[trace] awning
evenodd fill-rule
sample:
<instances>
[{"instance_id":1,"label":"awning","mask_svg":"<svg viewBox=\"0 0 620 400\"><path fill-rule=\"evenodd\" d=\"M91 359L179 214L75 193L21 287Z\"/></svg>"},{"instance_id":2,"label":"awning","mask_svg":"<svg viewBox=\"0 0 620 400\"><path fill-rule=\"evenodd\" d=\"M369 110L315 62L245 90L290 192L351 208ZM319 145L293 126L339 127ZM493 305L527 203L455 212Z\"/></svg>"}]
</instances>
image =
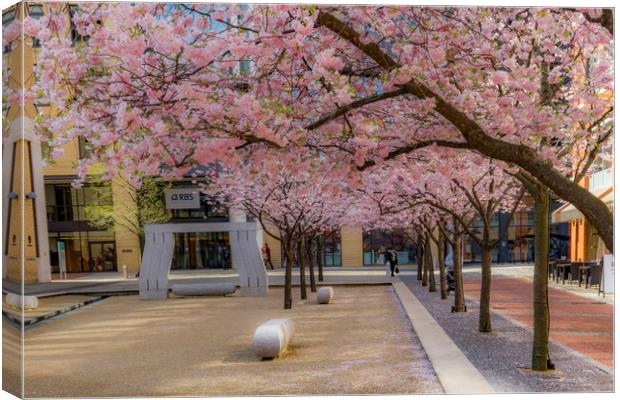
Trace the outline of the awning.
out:
<instances>
[{"instance_id":1,"label":"awning","mask_svg":"<svg viewBox=\"0 0 620 400\"><path fill-rule=\"evenodd\" d=\"M569 222L572 220L585 218L584 216L576 207L569 203L568 203L561 207L552 214L552 222L555 223ZM591 192L600 199L611 208L613 207L614 192L612 186Z\"/></svg>"}]
</instances>

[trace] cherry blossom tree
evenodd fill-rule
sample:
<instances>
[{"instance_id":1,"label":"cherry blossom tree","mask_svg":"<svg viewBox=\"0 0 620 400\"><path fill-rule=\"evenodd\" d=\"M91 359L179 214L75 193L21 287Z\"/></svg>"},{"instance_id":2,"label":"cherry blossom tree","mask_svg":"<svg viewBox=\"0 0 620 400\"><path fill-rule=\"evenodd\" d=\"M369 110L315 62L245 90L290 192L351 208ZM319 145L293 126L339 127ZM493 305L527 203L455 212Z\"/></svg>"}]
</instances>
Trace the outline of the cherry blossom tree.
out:
<instances>
[{"instance_id":1,"label":"cherry blossom tree","mask_svg":"<svg viewBox=\"0 0 620 400\"><path fill-rule=\"evenodd\" d=\"M292 282L292 266L296 259L299 265L301 299L307 299L305 268L309 264L312 289L315 290L313 262L308 262L310 239L320 232L341 225L348 217L348 210L355 202L354 194L348 189L346 177L346 168L339 169L319 158L309 157L306 150L302 148L298 151L281 152L279 157L266 157L267 150L257 150L234 166L230 166L216 176L209 175L202 189L214 196L218 202L234 208L243 208L257 219L266 234L281 242L286 259L284 308L292 308L291 286ZM295 255L300 247L299 258Z\"/></svg>"},{"instance_id":2,"label":"cherry blossom tree","mask_svg":"<svg viewBox=\"0 0 620 400\"><path fill-rule=\"evenodd\" d=\"M372 6L367 7L266 5L141 4L85 3L72 19L78 34L68 37L67 4L57 3L44 18L24 20L23 32L42 41L36 74L39 79L29 94L11 93L11 101L46 99L60 111L40 116L39 131L56 147L79 136L87 141L92 155L78 164L76 172L84 180L91 164L100 163L110 179L122 170L139 185L141 177L148 174L174 180L194 167L218 161L227 168L238 168L246 158L260 153L263 161L277 163L286 148L304 148L323 160L347 164L343 178L354 192L360 180L356 173L393 165L391 161L405 162L414 181L429 150L439 158L457 149L462 155L474 153L500 161L514 174L530 183L537 198L537 238L542 234L544 193L552 193L576 206L596 228L608 249L613 249L612 214L604 203L578 183L610 145L613 128L613 19L609 10L596 9ZM455 218L446 235L455 250L455 276L465 224ZM541 288L542 252L547 252L542 236L537 244L536 287ZM465 206L467 196L455 188L454 198L463 217L476 211ZM299 231L301 225L293 218L280 207L274 210ZM463 308L461 275L457 276L457 312ZM10 28L2 41L13 40L23 30ZM415 213L404 213L393 220L415 222ZM298 196L296 184L281 200ZM447 162L437 173L451 176ZM295 213L307 209L295 204Z\"/></svg>"},{"instance_id":3,"label":"cherry blossom tree","mask_svg":"<svg viewBox=\"0 0 620 400\"><path fill-rule=\"evenodd\" d=\"M28 31L44 42L38 74L41 79L34 92L49 99L63 111L42 123L42 131L64 134L56 143L78 136L86 136L93 150L93 159L84 161L79 170L83 176L89 164L102 160L111 174L120 168L133 172L161 172L167 177L178 176L193 165L205 163L216 154L235 152L253 147L284 147L295 144L340 154L362 169L435 145L470 150L518 166L583 212L597 229L608 248L612 249L612 214L602 202L573 180L572 169L561 156L581 147L585 164L609 143L612 122L613 86L611 39L605 10L425 7L352 7L129 4L84 4L74 19L80 37L89 39L75 44L61 34L68 22L62 18L62 4L42 19L28 21Z\"/></svg>"},{"instance_id":4,"label":"cherry blossom tree","mask_svg":"<svg viewBox=\"0 0 620 400\"><path fill-rule=\"evenodd\" d=\"M428 191L423 194L432 206L453 216L472 240L481 248L481 281L479 327L479 332L491 332L490 298L491 290L491 252L499 243L500 238L504 237L508 224L504 225L504 230L494 238L491 231L492 219L499 211L508 212L509 218L511 219L520 203L523 192L521 184L509 175L502 172L501 168L492 164L476 170L472 168L460 168L457 176L451 178L450 187L454 193L460 193L469 203L473 218L482 222L481 230L477 231L471 227L472 219L462 219L460 211L453 211L450 206L446 206L446 199L435 196L432 192Z\"/></svg>"}]
</instances>

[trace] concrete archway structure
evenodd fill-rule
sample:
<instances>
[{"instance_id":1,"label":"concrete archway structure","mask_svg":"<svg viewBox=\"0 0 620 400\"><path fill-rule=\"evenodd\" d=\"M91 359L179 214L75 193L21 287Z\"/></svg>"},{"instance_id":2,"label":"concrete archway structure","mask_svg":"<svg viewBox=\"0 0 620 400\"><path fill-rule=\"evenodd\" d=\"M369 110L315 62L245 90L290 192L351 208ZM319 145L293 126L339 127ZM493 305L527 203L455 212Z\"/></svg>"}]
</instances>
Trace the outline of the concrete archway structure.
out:
<instances>
[{"instance_id":1,"label":"concrete archway structure","mask_svg":"<svg viewBox=\"0 0 620 400\"><path fill-rule=\"evenodd\" d=\"M227 223L185 223L163 224L145 224L145 243L139 278L139 291L141 299L166 299L168 295L168 280L175 243L175 233L228 232L230 241L232 260L238 271L241 296L266 296L268 289L268 283L267 274L260 253L257 234L259 231L258 224L245 222L240 223L231 222Z\"/></svg>"}]
</instances>

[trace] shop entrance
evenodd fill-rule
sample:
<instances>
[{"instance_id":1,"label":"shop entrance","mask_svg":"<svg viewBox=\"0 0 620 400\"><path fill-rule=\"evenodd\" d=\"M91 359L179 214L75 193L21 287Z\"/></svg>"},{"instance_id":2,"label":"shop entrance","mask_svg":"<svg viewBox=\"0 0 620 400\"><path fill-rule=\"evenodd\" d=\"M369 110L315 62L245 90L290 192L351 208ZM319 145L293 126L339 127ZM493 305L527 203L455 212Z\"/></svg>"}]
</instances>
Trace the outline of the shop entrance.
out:
<instances>
[{"instance_id":1,"label":"shop entrance","mask_svg":"<svg viewBox=\"0 0 620 400\"><path fill-rule=\"evenodd\" d=\"M92 242L89 242L89 254L90 252L89 267L90 271L98 272L107 271L117 271L116 259L115 242L109 241L100 241Z\"/></svg>"}]
</instances>

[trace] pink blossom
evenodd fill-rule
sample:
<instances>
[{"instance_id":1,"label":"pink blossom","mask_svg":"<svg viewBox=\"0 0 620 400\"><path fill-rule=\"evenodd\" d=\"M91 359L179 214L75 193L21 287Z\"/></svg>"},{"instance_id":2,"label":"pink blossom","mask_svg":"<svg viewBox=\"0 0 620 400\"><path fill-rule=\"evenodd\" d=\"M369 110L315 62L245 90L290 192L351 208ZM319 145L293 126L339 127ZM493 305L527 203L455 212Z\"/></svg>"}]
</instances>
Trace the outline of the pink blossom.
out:
<instances>
[{"instance_id":1,"label":"pink blossom","mask_svg":"<svg viewBox=\"0 0 620 400\"><path fill-rule=\"evenodd\" d=\"M327 49L320 53L316 56L316 60L319 65L325 68L334 70L338 71L344 67L344 62L339 58L334 55L334 49Z\"/></svg>"}]
</instances>

